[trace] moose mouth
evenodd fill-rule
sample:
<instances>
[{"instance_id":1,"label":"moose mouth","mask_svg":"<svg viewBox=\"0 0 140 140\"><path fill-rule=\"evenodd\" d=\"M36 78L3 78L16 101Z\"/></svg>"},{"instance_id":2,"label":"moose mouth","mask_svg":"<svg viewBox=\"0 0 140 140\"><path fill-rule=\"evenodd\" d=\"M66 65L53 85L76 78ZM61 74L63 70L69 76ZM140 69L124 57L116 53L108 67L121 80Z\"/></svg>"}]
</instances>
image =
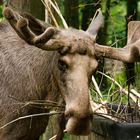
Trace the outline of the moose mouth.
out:
<instances>
[{"instance_id":1,"label":"moose mouth","mask_svg":"<svg viewBox=\"0 0 140 140\"><path fill-rule=\"evenodd\" d=\"M66 129L69 134L78 135L88 135L90 132L91 131L90 120L89 118L78 118L70 117L68 120L66 125Z\"/></svg>"}]
</instances>

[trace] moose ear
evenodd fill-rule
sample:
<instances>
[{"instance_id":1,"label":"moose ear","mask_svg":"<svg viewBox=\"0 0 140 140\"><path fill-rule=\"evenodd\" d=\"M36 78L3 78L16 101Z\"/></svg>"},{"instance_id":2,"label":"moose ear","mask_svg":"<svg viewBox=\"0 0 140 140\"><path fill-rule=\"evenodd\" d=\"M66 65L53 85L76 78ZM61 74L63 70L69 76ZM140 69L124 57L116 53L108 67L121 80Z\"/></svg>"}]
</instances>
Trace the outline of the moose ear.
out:
<instances>
[{"instance_id":1,"label":"moose ear","mask_svg":"<svg viewBox=\"0 0 140 140\"><path fill-rule=\"evenodd\" d=\"M97 36L98 31L103 24L104 22L104 18L102 14L101 9L98 9L95 14L86 32L87 32L91 34L96 38L96 34Z\"/></svg>"}]
</instances>

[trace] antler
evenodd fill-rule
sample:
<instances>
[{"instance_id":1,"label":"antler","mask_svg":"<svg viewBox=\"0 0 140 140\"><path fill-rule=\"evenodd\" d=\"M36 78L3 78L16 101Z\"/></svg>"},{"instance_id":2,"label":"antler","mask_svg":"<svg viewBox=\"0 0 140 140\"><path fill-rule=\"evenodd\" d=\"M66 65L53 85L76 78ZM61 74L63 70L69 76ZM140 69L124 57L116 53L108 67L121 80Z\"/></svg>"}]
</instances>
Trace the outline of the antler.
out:
<instances>
[{"instance_id":1,"label":"antler","mask_svg":"<svg viewBox=\"0 0 140 140\"><path fill-rule=\"evenodd\" d=\"M135 62L138 61L136 62L140 61L140 50L139 45L140 47L140 42L136 42L138 43L131 44L126 46L127 47L121 48L115 48L107 46L96 44L95 47L95 51L97 56L100 57L104 57L118 60L129 63Z\"/></svg>"},{"instance_id":2,"label":"antler","mask_svg":"<svg viewBox=\"0 0 140 140\"><path fill-rule=\"evenodd\" d=\"M53 27L50 27L47 29L41 34L37 36L31 31L28 25L28 21L24 18L20 18L20 20L18 20L17 25L17 30L18 28L20 32L26 37L28 43L29 42L31 44L35 45L42 44L46 43L54 34L55 31Z\"/></svg>"},{"instance_id":3,"label":"antler","mask_svg":"<svg viewBox=\"0 0 140 140\"><path fill-rule=\"evenodd\" d=\"M128 26L128 40L127 45L123 48L115 48L107 46L97 44L96 42L95 47L95 52L98 57L104 57L119 60L125 62L130 63L138 61L140 61L140 41L139 37L140 33L140 30L137 29L140 28L140 22L132 21L134 22L130 22ZM87 30L87 32L88 32L94 36L96 36L97 33L100 27L102 26L103 22L103 16L101 10L99 10L101 9L97 10L96 18L94 19L93 17L93 19Z\"/></svg>"},{"instance_id":4,"label":"antler","mask_svg":"<svg viewBox=\"0 0 140 140\"><path fill-rule=\"evenodd\" d=\"M6 7L3 12L4 17L8 20L10 24L17 33L22 39L25 39L23 35L18 31L16 23L17 23L17 21L20 17L20 15L12 10L10 8Z\"/></svg>"},{"instance_id":5,"label":"antler","mask_svg":"<svg viewBox=\"0 0 140 140\"><path fill-rule=\"evenodd\" d=\"M97 56L101 56L113 59L119 60L127 63L140 62L140 41L139 37L140 33L140 21L133 21L128 24L128 34L127 45L123 48L114 48L102 45L96 44L95 47L96 52Z\"/></svg>"},{"instance_id":6,"label":"antler","mask_svg":"<svg viewBox=\"0 0 140 140\"><path fill-rule=\"evenodd\" d=\"M50 24L43 22L38 19L37 19L31 15L27 13L24 13L23 15L22 13L22 17L26 18L28 21L28 25L31 30L36 34L38 35L44 32L46 29L47 28L51 26Z\"/></svg>"},{"instance_id":7,"label":"antler","mask_svg":"<svg viewBox=\"0 0 140 140\"><path fill-rule=\"evenodd\" d=\"M3 14L4 16L8 21L20 37L30 44L33 45L34 45L42 49L49 50L55 50L60 48L63 46L58 45L56 38L54 42L54 40L50 40L53 36L55 34L59 31L55 29L57 28L52 27L48 27L42 34L38 35L37 35L29 28L29 24L27 19L22 17L19 15L17 16L13 10L7 7L4 10ZM51 45L54 44L56 45Z\"/></svg>"},{"instance_id":8,"label":"antler","mask_svg":"<svg viewBox=\"0 0 140 140\"><path fill-rule=\"evenodd\" d=\"M52 39L52 37L60 31L53 27L48 27L42 34L38 35L29 27L29 24L27 19L22 17L18 14L14 12L9 8L7 6L4 11L4 15L14 29L20 37L30 44L34 45L42 49L49 50L56 50L60 49L64 47L65 46L61 45L67 43L62 39L56 40L58 39ZM130 31L133 26L131 25L137 25L134 32L133 31L133 35L128 35L128 44L123 48L114 48L107 46L96 44L95 45L95 52L98 57L105 57L118 60L129 63L134 63L132 62L140 61L140 41L139 36L138 38L139 32L138 27L140 26L140 22L136 24L135 24L136 22L131 23L131 21L128 27L129 28L128 33L131 34L132 32ZM97 34L98 31L103 22L103 17L101 12L99 9L98 14L94 20L93 19L87 31L88 32L93 35Z\"/></svg>"}]
</instances>

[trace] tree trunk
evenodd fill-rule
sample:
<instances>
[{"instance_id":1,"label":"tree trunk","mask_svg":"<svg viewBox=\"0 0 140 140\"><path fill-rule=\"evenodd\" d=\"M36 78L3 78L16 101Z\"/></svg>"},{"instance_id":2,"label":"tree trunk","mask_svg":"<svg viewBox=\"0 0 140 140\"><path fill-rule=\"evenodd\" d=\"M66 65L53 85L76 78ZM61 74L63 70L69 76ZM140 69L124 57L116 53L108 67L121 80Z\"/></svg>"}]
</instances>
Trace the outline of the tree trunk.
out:
<instances>
[{"instance_id":1,"label":"tree trunk","mask_svg":"<svg viewBox=\"0 0 140 140\"><path fill-rule=\"evenodd\" d=\"M138 4L138 0L128 0L127 3L127 20L128 22L132 20L136 20L137 18L137 10Z\"/></svg>"},{"instance_id":2,"label":"tree trunk","mask_svg":"<svg viewBox=\"0 0 140 140\"><path fill-rule=\"evenodd\" d=\"M78 0L65 0L64 3L64 7L65 5L64 9L64 13L66 21L70 27L71 26L77 28L79 28L79 11L78 4Z\"/></svg>"},{"instance_id":3,"label":"tree trunk","mask_svg":"<svg viewBox=\"0 0 140 140\"><path fill-rule=\"evenodd\" d=\"M105 6L106 4L105 8L106 6L104 17L104 26L100 32L99 33L99 38L98 42L102 44L106 44L107 42L107 37L108 25L108 21L110 14L109 16L110 10L110 6L111 0L106 0Z\"/></svg>"},{"instance_id":4,"label":"tree trunk","mask_svg":"<svg viewBox=\"0 0 140 140\"><path fill-rule=\"evenodd\" d=\"M42 0L9 0L9 4L12 8L21 13L27 12L34 16L35 17L42 20L45 20L45 10L44 6L41 1Z\"/></svg>"},{"instance_id":5,"label":"tree trunk","mask_svg":"<svg viewBox=\"0 0 140 140\"><path fill-rule=\"evenodd\" d=\"M0 5L4 4L3 3L3 0L0 0Z\"/></svg>"},{"instance_id":6,"label":"tree trunk","mask_svg":"<svg viewBox=\"0 0 140 140\"><path fill-rule=\"evenodd\" d=\"M94 2L93 4L93 0L84 0L84 6L81 11L82 13L82 21L81 26L83 30L86 30L88 27L92 19L94 14L99 7L101 6L99 2L99 0L94 0Z\"/></svg>"}]
</instances>

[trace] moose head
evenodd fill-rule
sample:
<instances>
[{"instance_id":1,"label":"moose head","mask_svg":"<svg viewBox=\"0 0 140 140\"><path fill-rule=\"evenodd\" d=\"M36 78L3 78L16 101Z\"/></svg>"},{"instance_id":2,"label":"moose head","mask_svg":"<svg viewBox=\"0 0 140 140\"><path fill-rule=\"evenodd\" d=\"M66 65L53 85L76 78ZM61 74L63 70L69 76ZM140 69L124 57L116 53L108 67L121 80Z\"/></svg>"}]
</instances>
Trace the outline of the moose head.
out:
<instances>
[{"instance_id":1,"label":"moose head","mask_svg":"<svg viewBox=\"0 0 140 140\"><path fill-rule=\"evenodd\" d=\"M96 43L96 36L100 27L103 23L103 17L101 11L98 11L98 14L95 19L93 19L87 31L78 30L73 28L63 29L52 27L46 28L43 32L38 35L36 33L29 25L29 19L21 16L16 15L11 9L7 7L4 11L4 15L5 17L19 36L29 44L37 47L45 51L51 51L56 52L57 58L55 62L55 66L57 73L57 81L60 88L61 94L66 104L65 111L65 115L67 119L66 130L70 133L78 135L82 134L83 135L90 133L90 118L92 114L89 98L89 84L91 80L91 76L96 72L98 65L98 60L102 57L119 60L125 62L129 63L137 61L140 61L140 41L137 37L129 35L128 44L123 48L113 48L108 46L100 45ZM132 29L132 23L130 23L128 28Z\"/></svg>"}]
</instances>

